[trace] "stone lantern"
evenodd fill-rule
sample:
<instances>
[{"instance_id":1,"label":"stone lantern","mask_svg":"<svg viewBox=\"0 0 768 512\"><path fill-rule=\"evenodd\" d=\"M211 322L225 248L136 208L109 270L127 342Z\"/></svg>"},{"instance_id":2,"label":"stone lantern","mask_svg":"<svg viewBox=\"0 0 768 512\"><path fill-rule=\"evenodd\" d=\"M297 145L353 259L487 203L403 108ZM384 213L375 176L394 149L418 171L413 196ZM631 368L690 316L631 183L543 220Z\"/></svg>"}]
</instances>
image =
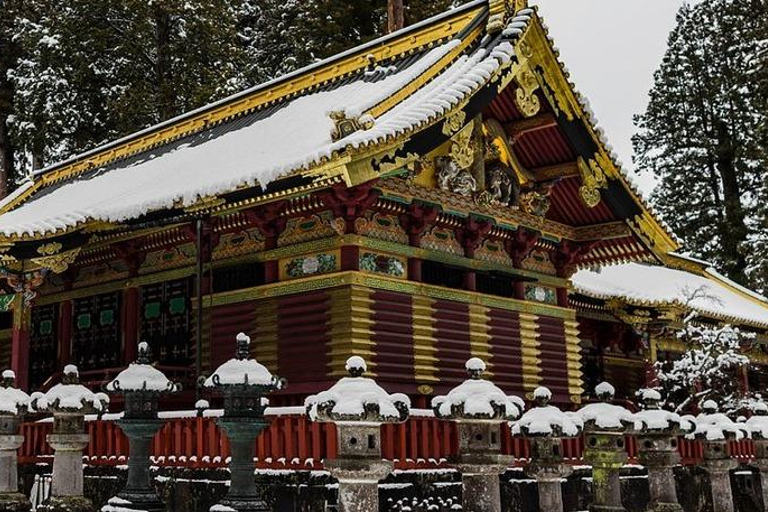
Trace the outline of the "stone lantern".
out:
<instances>
[{"instance_id":1,"label":"stone lantern","mask_svg":"<svg viewBox=\"0 0 768 512\"><path fill-rule=\"evenodd\" d=\"M7 370L2 373L2 382L0 386L0 512L25 512L30 510L31 504L25 495L18 490L17 451L24 441L24 437L19 434L19 425L30 404L30 397L24 392L16 388L14 371Z\"/></svg>"},{"instance_id":2,"label":"stone lantern","mask_svg":"<svg viewBox=\"0 0 768 512\"><path fill-rule=\"evenodd\" d=\"M661 394L654 390L647 389L642 391L642 401L645 409L634 414L640 464L647 469L648 474L650 498L649 512L669 512L682 511L677 496L673 469L679 462L678 437L692 430L694 426L677 414L660 409Z\"/></svg>"},{"instance_id":3,"label":"stone lantern","mask_svg":"<svg viewBox=\"0 0 768 512\"><path fill-rule=\"evenodd\" d=\"M623 407L609 403L614 399L615 391L613 385L603 382L594 389L599 402L585 405L577 412L584 424L584 461L592 467L592 479L593 501L590 509L595 512L620 512L624 510L621 499L620 470L627 461L625 436L635 424L632 413Z\"/></svg>"},{"instance_id":4,"label":"stone lantern","mask_svg":"<svg viewBox=\"0 0 768 512\"><path fill-rule=\"evenodd\" d=\"M462 509L466 512L501 512L501 505L499 476L513 463L513 457L501 454L501 438L500 427L504 422L518 418L524 408L524 402L517 397L507 395L490 381L481 379L487 365L479 358L471 358L465 365L470 378L451 390L446 396L435 397L432 402L436 417L457 422L460 448L455 463L462 476Z\"/></svg>"},{"instance_id":5,"label":"stone lantern","mask_svg":"<svg viewBox=\"0 0 768 512\"><path fill-rule=\"evenodd\" d=\"M751 464L759 470L763 503L763 510L768 510L768 405L761 401L752 405L753 416L746 420L744 426L749 431L754 442L755 450L755 457Z\"/></svg>"},{"instance_id":6,"label":"stone lantern","mask_svg":"<svg viewBox=\"0 0 768 512\"><path fill-rule=\"evenodd\" d=\"M201 387L222 395L224 399L224 414L216 422L226 433L231 445L231 457L230 462L231 482L228 493L220 503L212 507L210 511L267 512L271 510L259 495L254 478L254 439L269 425L263 416L268 401L262 395L285 387L285 380L273 376L266 367L250 357L250 338L241 332L237 337L236 357L224 363L208 378L201 377Z\"/></svg>"},{"instance_id":7,"label":"stone lantern","mask_svg":"<svg viewBox=\"0 0 768 512\"><path fill-rule=\"evenodd\" d=\"M709 475L712 494L714 512L734 512L730 475L730 471L738 466L738 461L730 457L728 446L729 441L739 440L745 437L745 424L738 424L734 422L724 414L718 412L718 404L713 400L706 400L702 405L702 413L695 418L695 427L694 437L702 440L704 447L704 460L702 465Z\"/></svg>"},{"instance_id":8,"label":"stone lantern","mask_svg":"<svg viewBox=\"0 0 768 512\"><path fill-rule=\"evenodd\" d=\"M156 494L149 474L151 441L164 422L158 418L158 406L160 397L166 394L175 393L181 390L181 386L168 380L162 372L151 366L148 343L142 342L138 348L138 359L103 387L108 394L123 395L125 398L125 412L118 424L129 439L128 483L118 495L110 499L102 512L111 512L116 508L123 510L135 510L149 512L163 512L165 507Z\"/></svg>"},{"instance_id":9,"label":"stone lantern","mask_svg":"<svg viewBox=\"0 0 768 512\"><path fill-rule=\"evenodd\" d=\"M338 446L337 458L322 461L329 473L339 481L339 512L376 512L378 508L378 482L386 477L393 469L393 463L381 459L381 424L405 422L410 412L410 401L407 396L400 394L389 394L372 379L362 376L368 368L362 357L354 356L347 360L346 368L350 376L342 378L328 390L307 398L305 402L309 418L313 421L336 423Z\"/></svg>"},{"instance_id":10,"label":"stone lantern","mask_svg":"<svg viewBox=\"0 0 768 512\"><path fill-rule=\"evenodd\" d=\"M64 367L62 382L54 386L46 393L33 393L32 404L37 411L53 413L53 432L46 439L55 452L53 465L52 492L50 499L36 509L39 511L52 512L90 512L94 510L92 503L83 496L83 469L82 452L89 442L89 436L84 433L85 415L93 415L105 411L110 398L103 393L94 393L79 383L79 375L77 367L71 364Z\"/></svg>"},{"instance_id":11,"label":"stone lantern","mask_svg":"<svg viewBox=\"0 0 768 512\"><path fill-rule=\"evenodd\" d=\"M540 387L533 391L536 405L529 410L517 421L513 423L512 433L531 439L532 455L530 464L526 468L526 473L537 480L539 496L539 508L541 512L562 512L563 508L561 481L572 473L572 468L563 462L562 439L578 436L583 424L578 416L560 411L557 407L548 405L551 395L550 389Z\"/></svg>"}]
</instances>

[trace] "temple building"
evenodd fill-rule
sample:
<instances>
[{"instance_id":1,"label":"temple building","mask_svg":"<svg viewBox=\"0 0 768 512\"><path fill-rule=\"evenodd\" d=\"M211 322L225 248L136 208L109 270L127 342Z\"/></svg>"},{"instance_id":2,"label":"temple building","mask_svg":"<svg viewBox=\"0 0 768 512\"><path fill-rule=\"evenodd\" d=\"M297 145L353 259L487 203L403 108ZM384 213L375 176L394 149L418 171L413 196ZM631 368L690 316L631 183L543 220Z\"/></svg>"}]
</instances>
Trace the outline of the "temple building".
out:
<instances>
[{"instance_id":1,"label":"temple building","mask_svg":"<svg viewBox=\"0 0 768 512\"><path fill-rule=\"evenodd\" d=\"M0 303L0 366L14 368L22 388L44 389L57 380L64 363L78 364L82 380L96 387L135 359L138 340L150 342L158 366L190 389L181 399L190 407L196 377L231 357L240 330L252 336L254 355L290 385L272 399L276 405L294 405L345 375L344 363L351 354L367 358L370 371L389 392L405 392L421 407L465 378L464 362L473 355L488 361L491 378L507 392L528 396L540 384L551 388L556 403L579 403L594 380L609 377L625 397L648 380L652 361L685 349L672 334L687 309L694 308L710 321L733 323L759 334L749 352L756 366L743 380L761 385L768 306L765 299L728 281L701 262L679 256L680 244L628 180L583 98L573 85L538 13L523 0L475 0L436 17L40 171L0 204L0 256L3 268ZM685 302L685 286L704 286L720 299L716 304Z\"/></svg>"}]
</instances>

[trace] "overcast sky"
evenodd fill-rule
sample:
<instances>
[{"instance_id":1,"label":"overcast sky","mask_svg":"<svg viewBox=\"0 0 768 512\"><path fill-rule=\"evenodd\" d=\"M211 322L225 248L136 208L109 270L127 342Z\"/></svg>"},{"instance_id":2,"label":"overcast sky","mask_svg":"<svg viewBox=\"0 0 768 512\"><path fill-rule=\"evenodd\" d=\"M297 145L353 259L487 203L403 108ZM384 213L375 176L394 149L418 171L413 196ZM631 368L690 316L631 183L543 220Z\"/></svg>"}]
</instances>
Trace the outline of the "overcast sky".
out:
<instances>
[{"instance_id":1,"label":"overcast sky","mask_svg":"<svg viewBox=\"0 0 768 512\"><path fill-rule=\"evenodd\" d=\"M633 115L644 112L653 82L653 74L659 65L665 51L667 38L675 23L675 15L684 0L533 0L529 3L539 6L539 13L545 20L560 52L560 56L571 72L571 79L580 91L589 98L593 110L628 171L632 169L632 154L631 137L634 132ZM646 196L653 187L653 177L646 174L635 177Z\"/></svg>"}]
</instances>

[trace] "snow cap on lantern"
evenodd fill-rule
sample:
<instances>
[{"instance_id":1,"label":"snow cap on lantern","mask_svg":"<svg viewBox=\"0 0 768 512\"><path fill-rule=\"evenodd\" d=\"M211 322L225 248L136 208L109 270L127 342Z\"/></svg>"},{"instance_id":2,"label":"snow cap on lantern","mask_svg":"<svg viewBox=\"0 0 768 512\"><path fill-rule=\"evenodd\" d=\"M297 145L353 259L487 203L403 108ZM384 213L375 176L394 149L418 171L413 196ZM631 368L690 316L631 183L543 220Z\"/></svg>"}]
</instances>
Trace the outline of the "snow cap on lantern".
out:
<instances>
[{"instance_id":1,"label":"snow cap on lantern","mask_svg":"<svg viewBox=\"0 0 768 512\"><path fill-rule=\"evenodd\" d=\"M547 387L539 387L534 390L533 394L536 405L530 409L518 420L512 423L512 435L522 435L528 437L574 437L578 435L583 427L583 423L580 417L573 413L565 413L556 407L549 405L552 394Z\"/></svg>"},{"instance_id":2,"label":"snow cap on lantern","mask_svg":"<svg viewBox=\"0 0 768 512\"><path fill-rule=\"evenodd\" d=\"M229 387L233 386L244 387L258 387L265 391L272 391L282 389L285 385L285 380L272 375L268 369L250 356L250 337L241 332L236 336L237 346L236 357L227 361L218 367L211 376L202 381L202 386L206 388Z\"/></svg>"},{"instance_id":3,"label":"snow cap on lantern","mask_svg":"<svg viewBox=\"0 0 768 512\"><path fill-rule=\"evenodd\" d=\"M743 426L750 432L752 438L759 440L768 440L768 405L761 400L752 404L751 407L754 415L747 419Z\"/></svg>"},{"instance_id":4,"label":"snow cap on lantern","mask_svg":"<svg viewBox=\"0 0 768 512\"><path fill-rule=\"evenodd\" d=\"M2 374L2 383L0 386L0 415L5 416L17 416L22 415L27 412L30 407L31 399L29 395L16 387L15 374L12 370L5 370Z\"/></svg>"},{"instance_id":5,"label":"snow cap on lantern","mask_svg":"<svg viewBox=\"0 0 768 512\"><path fill-rule=\"evenodd\" d=\"M58 412L69 413L92 414L105 412L110 398L104 393L94 393L79 383L79 372L76 366L71 364L64 367L62 382L54 386L45 394L37 392L31 396L33 407L40 412L49 412L54 413Z\"/></svg>"},{"instance_id":6,"label":"snow cap on lantern","mask_svg":"<svg viewBox=\"0 0 768 512\"><path fill-rule=\"evenodd\" d=\"M142 341L138 347L138 356L136 362L130 363L128 367L122 371L111 381L105 384L104 390L109 393L119 393L124 394L132 392L140 392L160 394L177 392L181 390L181 385L170 381L163 373L150 364L150 349L148 343Z\"/></svg>"},{"instance_id":7,"label":"snow cap on lantern","mask_svg":"<svg viewBox=\"0 0 768 512\"><path fill-rule=\"evenodd\" d=\"M352 356L346 362L345 367L350 376L342 378L328 390L319 393L308 397L305 401L307 413L311 420L325 422L348 422L389 423L405 421L410 413L410 400L405 394L389 394L372 379L362 376L367 370L367 365L363 358L356 356Z\"/></svg>"},{"instance_id":8,"label":"snow cap on lantern","mask_svg":"<svg viewBox=\"0 0 768 512\"><path fill-rule=\"evenodd\" d=\"M486 365L484 361L478 358L470 358L465 365L470 378L454 388L446 395L433 398L432 406L438 418L460 420L467 420L508 421L519 417L524 407L524 402L516 396L508 396L498 387L490 381L483 379L482 375L486 369Z\"/></svg>"},{"instance_id":9,"label":"snow cap on lantern","mask_svg":"<svg viewBox=\"0 0 768 512\"><path fill-rule=\"evenodd\" d=\"M676 413L661 409L660 403L662 399L661 395L657 390L651 389L643 389L639 393L644 409L634 414L634 429L641 432L658 434L667 433L670 435L675 435L692 431L694 427L692 422L689 419L682 417Z\"/></svg>"},{"instance_id":10,"label":"snow cap on lantern","mask_svg":"<svg viewBox=\"0 0 768 512\"><path fill-rule=\"evenodd\" d=\"M585 405L576 412L584 423L584 430L589 431L626 431L634 426L634 421L633 414L624 407L610 403L613 399L615 395L615 390L613 386L605 381L596 386L595 390L596 396L602 401Z\"/></svg>"},{"instance_id":11,"label":"snow cap on lantern","mask_svg":"<svg viewBox=\"0 0 768 512\"><path fill-rule=\"evenodd\" d=\"M718 412L719 407L716 401L710 399L703 402L701 406L703 411L694 419L695 423L695 431L689 436L710 441L729 440L739 440L749 436L750 432L746 425L737 423L732 420L725 414Z\"/></svg>"}]
</instances>

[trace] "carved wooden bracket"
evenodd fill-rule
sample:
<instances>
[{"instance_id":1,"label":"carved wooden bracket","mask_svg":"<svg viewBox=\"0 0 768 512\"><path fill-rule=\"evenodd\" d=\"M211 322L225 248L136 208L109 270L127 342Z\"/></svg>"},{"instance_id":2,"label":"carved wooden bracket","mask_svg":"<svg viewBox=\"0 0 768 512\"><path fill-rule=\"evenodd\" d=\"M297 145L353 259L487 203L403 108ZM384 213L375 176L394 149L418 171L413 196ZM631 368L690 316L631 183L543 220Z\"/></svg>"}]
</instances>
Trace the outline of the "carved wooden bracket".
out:
<instances>
[{"instance_id":1,"label":"carved wooden bracket","mask_svg":"<svg viewBox=\"0 0 768 512\"><path fill-rule=\"evenodd\" d=\"M256 227L265 239L265 249L270 250L276 247L278 238L285 228L287 223L287 219L285 213L288 205L288 201L277 201L279 202L270 203L251 209L245 211L244 214L249 222Z\"/></svg>"},{"instance_id":2,"label":"carved wooden bracket","mask_svg":"<svg viewBox=\"0 0 768 512\"><path fill-rule=\"evenodd\" d=\"M128 267L130 276L133 276L137 274L140 267L143 263L146 257L146 253L141 250L141 243L137 240L129 240L127 241L119 242L112 245L113 250L122 261L125 262Z\"/></svg>"},{"instance_id":3,"label":"carved wooden bracket","mask_svg":"<svg viewBox=\"0 0 768 512\"><path fill-rule=\"evenodd\" d=\"M380 191L373 188L376 184L378 180L373 180L366 183L350 188L343 184L336 184L327 192L321 195L320 198L325 205L331 208L335 217L344 219L346 225L345 230L346 234L355 232L355 220L374 204L380 195Z\"/></svg>"},{"instance_id":4,"label":"carved wooden bracket","mask_svg":"<svg viewBox=\"0 0 768 512\"><path fill-rule=\"evenodd\" d=\"M408 235L409 239L409 244L416 247L420 246L421 237L426 230L435 220L440 210L438 206L426 204L419 202L414 202L409 205L407 213L404 213L399 216L400 223Z\"/></svg>"},{"instance_id":5,"label":"carved wooden bracket","mask_svg":"<svg viewBox=\"0 0 768 512\"><path fill-rule=\"evenodd\" d=\"M515 232L513 238L505 241L505 248L512 260L515 267L520 269L523 261L531 252L541 237L541 233L520 226Z\"/></svg>"},{"instance_id":6,"label":"carved wooden bracket","mask_svg":"<svg viewBox=\"0 0 768 512\"><path fill-rule=\"evenodd\" d=\"M597 241L583 242L575 242L568 240L563 240L559 248L554 251L555 253L553 259L559 277L568 277L576 270L576 266L581 262L586 255L588 255L598 242Z\"/></svg>"},{"instance_id":7,"label":"carved wooden bracket","mask_svg":"<svg viewBox=\"0 0 768 512\"><path fill-rule=\"evenodd\" d=\"M464 249L466 257L470 258L474 257L474 252L481 244L486 235L490 232L493 226L492 221L471 216L466 219L464 226L457 228L456 233L456 238Z\"/></svg>"}]
</instances>

